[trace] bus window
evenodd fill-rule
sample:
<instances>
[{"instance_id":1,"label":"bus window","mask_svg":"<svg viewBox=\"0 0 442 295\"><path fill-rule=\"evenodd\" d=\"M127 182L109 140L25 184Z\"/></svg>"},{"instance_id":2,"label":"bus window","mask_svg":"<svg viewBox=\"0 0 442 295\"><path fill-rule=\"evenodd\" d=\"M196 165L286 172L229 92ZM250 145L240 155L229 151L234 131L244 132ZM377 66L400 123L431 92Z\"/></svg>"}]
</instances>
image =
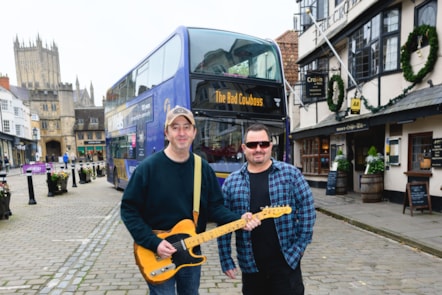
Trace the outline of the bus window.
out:
<instances>
[{"instance_id":1,"label":"bus window","mask_svg":"<svg viewBox=\"0 0 442 295\"><path fill-rule=\"evenodd\" d=\"M229 32L198 29L189 29L191 68L192 72L197 73L209 74L249 78L265 79L275 81L282 81L282 77L279 64L278 52L270 41L266 42L262 41L259 42L255 39L249 39L249 37Z\"/></svg>"},{"instance_id":2,"label":"bus window","mask_svg":"<svg viewBox=\"0 0 442 295\"><path fill-rule=\"evenodd\" d=\"M113 158L117 159L121 158L128 159L135 159L136 157L136 144L133 143L135 143L136 135L135 133L131 133L123 136L117 137L112 139L111 147L111 151L110 152Z\"/></svg>"}]
</instances>

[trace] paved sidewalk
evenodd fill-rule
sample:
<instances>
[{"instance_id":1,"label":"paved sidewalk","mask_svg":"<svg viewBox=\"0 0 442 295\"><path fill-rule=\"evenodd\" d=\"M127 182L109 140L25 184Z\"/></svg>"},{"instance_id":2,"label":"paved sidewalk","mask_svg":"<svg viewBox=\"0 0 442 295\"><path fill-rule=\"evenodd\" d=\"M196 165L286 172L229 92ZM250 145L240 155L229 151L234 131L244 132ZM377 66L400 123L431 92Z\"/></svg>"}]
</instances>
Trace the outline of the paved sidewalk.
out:
<instances>
[{"instance_id":1,"label":"paved sidewalk","mask_svg":"<svg viewBox=\"0 0 442 295\"><path fill-rule=\"evenodd\" d=\"M403 215L403 205L385 201L377 203L362 203L361 197L359 193L350 192L345 195L334 195L336 196L325 195L325 189L312 188L313 193L317 210L339 219L343 219L349 223L395 240L436 256L442 257L442 214L434 211L430 215L428 210L420 211L414 211L412 217L408 207Z\"/></svg>"}]
</instances>

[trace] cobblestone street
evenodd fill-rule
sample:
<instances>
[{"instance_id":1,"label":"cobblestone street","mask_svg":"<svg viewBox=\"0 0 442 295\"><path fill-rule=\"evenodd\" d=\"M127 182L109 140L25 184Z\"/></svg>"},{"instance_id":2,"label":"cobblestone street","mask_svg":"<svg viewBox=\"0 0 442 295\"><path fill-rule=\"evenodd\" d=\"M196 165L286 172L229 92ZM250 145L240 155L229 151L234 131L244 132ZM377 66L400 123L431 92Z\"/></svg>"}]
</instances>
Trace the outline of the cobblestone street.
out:
<instances>
[{"instance_id":1,"label":"cobblestone street","mask_svg":"<svg viewBox=\"0 0 442 295\"><path fill-rule=\"evenodd\" d=\"M28 205L29 195L25 175L8 176L12 192L11 209L13 213L9 220L0 220L1 249L0 258L0 294L42 294L121 295L148 294L147 287L135 264L132 251L132 240L119 218L119 203L122 192L114 190L104 177L72 189L70 180L67 193L53 197L47 197L46 175L33 175L36 205ZM442 294L442 284L440 277L442 270L441 259L351 225L343 221L318 212L313 243L309 246L302 263L307 294ZM208 260L203 266L200 294L241 294L241 280L229 280L221 271L218 260L216 242L212 240L201 247Z\"/></svg>"}]
</instances>

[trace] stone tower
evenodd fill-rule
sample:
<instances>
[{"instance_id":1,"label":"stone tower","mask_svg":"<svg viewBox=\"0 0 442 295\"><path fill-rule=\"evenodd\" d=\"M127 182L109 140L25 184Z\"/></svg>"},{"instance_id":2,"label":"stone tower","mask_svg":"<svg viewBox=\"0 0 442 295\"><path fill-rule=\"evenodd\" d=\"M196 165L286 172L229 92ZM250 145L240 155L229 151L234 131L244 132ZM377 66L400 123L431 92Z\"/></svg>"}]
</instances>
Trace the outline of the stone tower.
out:
<instances>
[{"instance_id":1,"label":"stone tower","mask_svg":"<svg viewBox=\"0 0 442 295\"><path fill-rule=\"evenodd\" d=\"M17 35L14 45L14 51L17 81L17 86L23 87L30 90L57 89L61 81L59 55L58 48L54 42L52 44L50 48L47 46L43 46L42 41L38 35L35 43L29 43L29 46L25 46L24 43L20 44Z\"/></svg>"},{"instance_id":2,"label":"stone tower","mask_svg":"<svg viewBox=\"0 0 442 295\"><path fill-rule=\"evenodd\" d=\"M30 42L28 47L18 42L18 36L14 42L14 49L17 79L17 86L28 89L30 108L32 115L39 119L33 124L38 130L40 137L38 144L38 150L44 159L47 155L51 161L58 161L58 157L62 156L66 152L75 152L76 148L75 139L73 129L75 122L75 115L72 84L65 83L61 83L59 55L57 46L53 42L50 48L45 46L38 35L35 43ZM51 159L53 155L55 159Z\"/></svg>"}]
</instances>

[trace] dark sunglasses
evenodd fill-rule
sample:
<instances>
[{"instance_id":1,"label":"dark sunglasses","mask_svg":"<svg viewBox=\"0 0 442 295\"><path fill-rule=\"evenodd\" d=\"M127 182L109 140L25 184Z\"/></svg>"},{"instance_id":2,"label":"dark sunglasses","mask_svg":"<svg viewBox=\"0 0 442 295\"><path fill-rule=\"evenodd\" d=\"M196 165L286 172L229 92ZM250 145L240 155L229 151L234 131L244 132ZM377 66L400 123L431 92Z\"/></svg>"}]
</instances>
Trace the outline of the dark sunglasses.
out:
<instances>
[{"instance_id":1,"label":"dark sunglasses","mask_svg":"<svg viewBox=\"0 0 442 295\"><path fill-rule=\"evenodd\" d=\"M270 145L270 141L257 141L255 142L249 142L245 143L246 147L252 149L256 149L259 144L260 148L268 148Z\"/></svg>"}]
</instances>

